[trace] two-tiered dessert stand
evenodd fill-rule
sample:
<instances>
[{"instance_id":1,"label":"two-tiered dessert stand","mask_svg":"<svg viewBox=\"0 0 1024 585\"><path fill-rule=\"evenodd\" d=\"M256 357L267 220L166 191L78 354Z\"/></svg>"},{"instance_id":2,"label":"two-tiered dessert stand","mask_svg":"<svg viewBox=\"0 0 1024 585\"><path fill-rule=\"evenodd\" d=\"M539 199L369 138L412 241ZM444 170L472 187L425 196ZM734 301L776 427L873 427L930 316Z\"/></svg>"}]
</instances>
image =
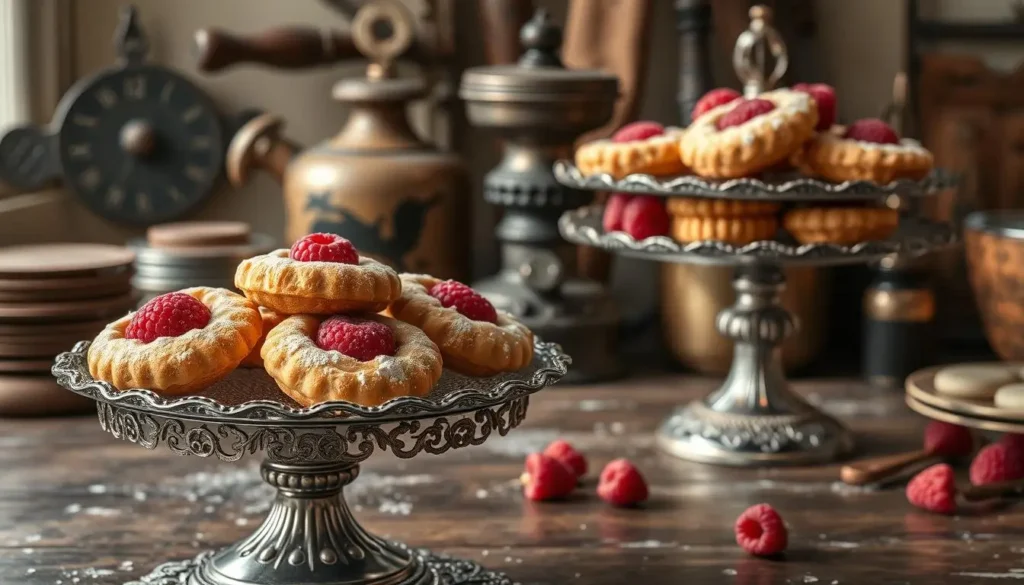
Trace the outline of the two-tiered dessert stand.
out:
<instances>
[{"instance_id":1,"label":"two-tiered dessert stand","mask_svg":"<svg viewBox=\"0 0 1024 585\"><path fill-rule=\"evenodd\" d=\"M781 362L779 344L799 326L793 316L778 302L785 283L783 267L793 265L821 267L876 262L889 255L917 256L954 242L955 235L949 226L905 218L896 234L887 240L844 246L829 244L801 245L783 240L755 242L741 247L714 241L679 243L664 235L637 240L623 232L605 233L602 227L602 207L593 205L563 214L559 225L562 236L573 243L602 248L613 253L662 262L734 266L736 270L734 285L737 295L735 304L719 313L716 322L718 331L735 342L734 357L723 385L704 399L677 408L657 430L657 445L679 458L711 463L742 466L820 463L836 459L852 451L853 437L838 420L821 412L790 391ZM557 162L554 174L564 185L582 190L632 193L673 197L694 197L826 204L853 201L884 201L890 198L927 195L952 184L951 178L939 172L920 182L900 181L884 186L867 182L829 183L807 178L774 181L754 179L711 181L691 176L666 179L634 174L617 180L608 175L583 176L570 162Z\"/></svg>"},{"instance_id":2,"label":"two-tiered dessert stand","mask_svg":"<svg viewBox=\"0 0 1024 585\"><path fill-rule=\"evenodd\" d=\"M524 421L531 394L563 378L571 361L558 345L536 341L533 364L518 372L478 380L446 371L429 396L397 398L374 408L343 402L330 402L307 408L291 405L264 371L240 369L197 396L165 399L146 389L121 392L90 376L86 361L87 341L59 356L52 371L62 387L96 401L101 427L114 436L153 449L163 443L174 453L236 461L245 456L262 454L261 477L278 492L263 524L250 536L220 551L207 551L192 559L165 563L132 585L511 585L511 580L469 561L448 558L371 535L357 522L344 500L343 488L357 479L360 464L376 450L391 451L401 459L482 444L491 436L504 435Z\"/></svg>"}]
</instances>

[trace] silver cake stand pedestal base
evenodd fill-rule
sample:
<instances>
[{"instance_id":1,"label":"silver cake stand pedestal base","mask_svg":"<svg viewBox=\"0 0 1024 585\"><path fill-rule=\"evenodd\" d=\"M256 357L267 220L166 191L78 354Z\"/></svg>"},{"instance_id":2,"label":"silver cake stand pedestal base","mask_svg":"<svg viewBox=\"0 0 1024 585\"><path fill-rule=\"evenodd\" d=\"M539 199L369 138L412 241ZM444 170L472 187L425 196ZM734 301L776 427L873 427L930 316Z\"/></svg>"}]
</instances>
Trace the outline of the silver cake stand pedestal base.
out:
<instances>
[{"instance_id":1,"label":"silver cake stand pedestal base","mask_svg":"<svg viewBox=\"0 0 1024 585\"><path fill-rule=\"evenodd\" d=\"M680 458L725 465L753 465L806 464L828 462L849 454L853 447L853 436L842 424L810 405L790 390L782 366L780 344L800 326L794 317L779 304L779 297L785 285L782 269L772 265L754 265L738 269L734 284L737 295L735 304L719 313L716 322L718 332L734 341L734 354L729 373L721 386L706 398L676 409L657 430L657 444L665 451Z\"/></svg>"},{"instance_id":2,"label":"silver cake stand pedestal base","mask_svg":"<svg viewBox=\"0 0 1024 585\"><path fill-rule=\"evenodd\" d=\"M146 389L120 391L90 376L86 360L88 341L57 357L53 372L62 387L96 401L100 426L113 436L153 450L162 444L175 453L231 461L262 453L261 478L277 492L266 519L250 536L221 550L205 552L192 559L166 563L128 585L511 585L511 579L468 561L452 559L373 536L358 523L344 500L344 488L357 479L361 463L376 451L388 451L404 459L483 444L490 436L505 435L524 421L531 394L564 378L571 360L556 344L535 340L533 363L523 370L487 378L471 378L446 370L428 396L396 398L380 406L367 407L345 402L328 402L304 409L292 404L264 371L239 369L198 395L167 400Z\"/></svg>"},{"instance_id":3,"label":"silver cake stand pedestal base","mask_svg":"<svg viewBox=\"0 0 1024 585\"><path fill-rule=\"evenodd\" d=\"M416 550L369 534L356 522L343 498L343 487L356 479L360 470L357 464L283 465L267 461L260 467L263 479L277 490L277 496L265 521L252 535L218 552L207 551L190 560L165 563L147 575L126 585L299 585L358 583L362 585L511 585L512 581L503 574L488 571L475 563L437 555L425 550Z\"/></svg>"}]
</instances>

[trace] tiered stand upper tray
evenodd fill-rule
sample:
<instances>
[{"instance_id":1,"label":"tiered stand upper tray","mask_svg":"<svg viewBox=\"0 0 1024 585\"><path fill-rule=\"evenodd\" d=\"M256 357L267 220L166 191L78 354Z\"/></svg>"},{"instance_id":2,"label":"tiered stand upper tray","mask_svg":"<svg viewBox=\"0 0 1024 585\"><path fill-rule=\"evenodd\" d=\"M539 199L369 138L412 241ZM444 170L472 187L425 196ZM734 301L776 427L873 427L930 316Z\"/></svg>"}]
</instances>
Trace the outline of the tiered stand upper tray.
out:
<instances>
[{"instance_id":1,"label":"tiered stand upper tray","mask_svg":"<svg viewBox=\"0 0 1024 585\"><path fill-rule=\"evenodd\" d=\"M686 459L719 464L745 466L822 463L847 455L853 448L852 436L840 422L826 415L790 391L782 368L779 345L798 326L793 316L779 304L779 295L784 286L783 266L795 265L832 266L876 262L890 255L915 257L954 243L957 239L951 226L905 217L897 233L885 241L865 242L850 246L827 244L802 245L786 240L760 241L739 247L714 241L680 243L662 235L638 240L622 232L604 233L600 205L566 212L558 223L562 236L574 243L601 248L617 254L662 262L735 266L736 303L719 314L716 321L718 331L735 342L734 356L729 373L721 387L704 399L678 407L656 432L659 446L670 454ZM695 177L658 178L647 175L632 175L617 180L608 175L583 176L571 162L559 161L554 168L557 179L566 186L582 190L615 191L671 197L695 197L796 202L886 201L890 198L926 196L956 185L952 176L938 171L922 181L899 181L885 186L865 182L829 183L813 179L785 176L766 179L711 181Z\"/></svg>"}]
</instances>

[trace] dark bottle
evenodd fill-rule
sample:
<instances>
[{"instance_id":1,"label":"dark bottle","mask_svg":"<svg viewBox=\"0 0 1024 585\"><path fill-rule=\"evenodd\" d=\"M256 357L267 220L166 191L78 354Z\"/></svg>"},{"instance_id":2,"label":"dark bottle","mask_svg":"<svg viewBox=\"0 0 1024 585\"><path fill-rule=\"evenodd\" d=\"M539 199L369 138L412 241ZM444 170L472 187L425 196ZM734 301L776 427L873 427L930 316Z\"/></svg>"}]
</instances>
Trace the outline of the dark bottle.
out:
<instances>
[{"instance_id":1,"label":"dark bottle","mask_svg":"<svg viewBox=\"0 0 1024 585\"><path fill-rule=\"evenodd\" d=\"M902 388L906 376L927 364L933 349L934 337L933 326L935 311L935 299L924 270L903 265L891 258L885 258L875 270L874 280L864 293L864 329L862 355L862 369L864 378L874 386Z\"/></svg>"}]
</instances>

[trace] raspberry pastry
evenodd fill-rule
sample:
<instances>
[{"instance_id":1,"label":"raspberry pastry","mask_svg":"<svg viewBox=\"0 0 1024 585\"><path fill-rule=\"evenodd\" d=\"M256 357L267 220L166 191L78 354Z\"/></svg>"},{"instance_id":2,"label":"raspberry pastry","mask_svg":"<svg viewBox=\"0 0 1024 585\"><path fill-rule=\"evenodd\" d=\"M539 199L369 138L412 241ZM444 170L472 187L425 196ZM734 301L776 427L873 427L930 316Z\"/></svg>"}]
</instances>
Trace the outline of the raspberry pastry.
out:
<instances>
[{"instance_id":1,"label":"raspberry pastry","mask_svg":"<svg viewBox=\"0 0 1024 585\"><path fill-rule=\"evenodd\" d=\"M442 281L431 276L404 274L400 276L403 283L403 295L389 307L389 312L396 318L421 328L439 347L446 367L461 373L473 376L490 376L501 372L518 370L528 365L533 358L533 336L530 330L506 313L496 311L489 301L464 284L454 281Z\"/></svg>"},{"instance_id":2,"label":"raspberry pastry","mask_svg":"<svg viewBox=\"0 0 1024 585\"><path fill-rule=\"evenodd\" d=\"M848 127L834 126L831 131L818 134L815 139L807 144L799 155L800 164L806 172L837 182L863 180L886 184L898 179L921 179L928 175L934 164L933 155L916 141L908 139L901 139L894 130L879 119L864 119L853 123Z\"/></svg>"},{"instance_id":3,"label":"raspberry pastry","mask_svg":"<svg viewBox=\"0 0 1024 585\"><path fill-rule=\"evenodd\" d=\"M654 122L643 121L627 125L618 130L610 140L598 140L582 145L577 149L575 157L576 167L585 175L606 173L618 179L631 174L647 174L658 176L682 174L686 169L679 157L678 141L684 130L677 128L666 128Z\"/></svg>"},{"instance_id":4,"label":"raspberry pastry","mask_svg":"<svg viewBox=\"0 0 1024 585\"><path fill-rule=\"evenodd\" d=\"M304 407L328 401L347 401L366 406L376 406L396 397L426 395L442 375L442 359L437 347L423 332L409 324L379 315L369 315L364 317L299 315L287 318L269 332L261 353L266 371L275 379L282 391Z\"/></svg>"},{"instance_id":5,"label":"raspberry pastry","mask_svg":"<svg viewBox=\"0 0 1024 585\"><path fill-rule=\"evenodd\" d=\"M785 228L800 244L829 243L843 245L853 245L861 242L883 240L889 237L898 227L899 216L897 211L885 208L859 207L801 208L792 210L785 215L783 222Z\"/></svg>"},{"instance_id":6,"label":"raspberry pastry","mask_svg":"<svg viewBox=\"0 0 1024 585\"><path fill-rule=\"evenodd\" d=\"M90 372L94 378L108 382L120 390L147 388L161 394L172 395L188 394L205 388L234 370L256 345L261 333L261 320L255 304L243 297L224 289L197 287L155 297L138 310L108 325L94 340L88 351L87 359Z\"/></svg>"},{"instance_id":7,"label":"raspberry pastry","mask_svg":"<svg viewBox=\"0 0 1024 585\"><path fill-rule=\"evenodd\" d=\"M258 341L249 354L240 364L242 367L263 368L263 361L261 355L261 351L268 333L285 319L286 315L281 314L264 307L258 307L262 322L262 334Z\"/></svg>"},{"instance_id":8,"label":"raspberry pastry","mask_svg":"<svg viewBox=\"0 0 1024 585\"><path fill-rule=\"evenodd\" d=\"M758 98L734 100L709 110L693 123L681 137L679 148L682 162L700 176L711 178L736 178L752 175L771 168L784 161L805 142L813 136L818 120L817 107L811 96L806 93L781 89L761 94Z\"/></svg>"},{"instance_id":9,"label":"raspberry pastry","mask_svg":"<svg viewBox=\"0 0 1024 585\"><path fill-rule=\"evenodd\" d=\"M306 236L295 243L290 250L281 249L245 260L237 267L234 284L258 305L286 315L305 314L330 314L354 312L375 313L383 309L401 294L401 283L397 274L391 268L371 258L360 256L349 241L337 235L319 233Z\"/></svg>"}]
</instances>

